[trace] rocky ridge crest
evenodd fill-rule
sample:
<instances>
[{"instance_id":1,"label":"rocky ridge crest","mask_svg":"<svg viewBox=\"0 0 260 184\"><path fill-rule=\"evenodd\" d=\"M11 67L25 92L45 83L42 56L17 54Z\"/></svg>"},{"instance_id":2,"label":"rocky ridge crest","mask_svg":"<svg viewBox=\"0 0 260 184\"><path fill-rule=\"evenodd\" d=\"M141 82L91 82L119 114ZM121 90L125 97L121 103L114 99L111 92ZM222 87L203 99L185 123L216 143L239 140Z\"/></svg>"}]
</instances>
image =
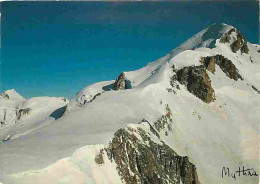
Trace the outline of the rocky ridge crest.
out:
<instances>
[{"instance_id":1,"label":"rocky ridge crest","mask_svg":"<svg viewBox=\"0 0 260 184\"><path fill-rule=\"evenodd\" d=\"M184 184L199 184L199 181L195 165L190 162L188 156L180 156L162 140L158 136L158 134L152 132L157 131L151 127L150 123L146 121L142 121L139 125L130 125L125 128L119 129L114 135L112 140L107 148L101 150L99 154L96 157L96 164L103 164L103 154L107 154L110 161L116 163L118 172L123 182L131 184L169 184L167 183L178 184L181 182ZM154 130L147 132L147 126Z\"/></svg>"}]
</instances>

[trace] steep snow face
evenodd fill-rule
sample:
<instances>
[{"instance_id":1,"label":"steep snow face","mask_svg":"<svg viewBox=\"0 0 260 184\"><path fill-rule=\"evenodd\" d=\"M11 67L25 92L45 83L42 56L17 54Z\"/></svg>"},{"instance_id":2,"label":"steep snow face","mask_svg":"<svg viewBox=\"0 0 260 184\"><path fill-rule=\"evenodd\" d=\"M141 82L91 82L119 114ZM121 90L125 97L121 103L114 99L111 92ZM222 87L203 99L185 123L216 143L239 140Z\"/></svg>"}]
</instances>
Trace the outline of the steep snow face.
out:
<instances>
[{"instance_id":1,"label":"steep snow face","mask_svg":"<svg viewBox=\"0 0 260 184\"><path fill-rule=\"evenodd\" d=\"M243 166L250 168L259 173L259 118L260 100L259 96L260 82L260 55L259 51L260 45L251 44L247 42L248 53L232 51L231 44L237 39L236 32L232 33L232 37L229 42L221 42L221 36L234 27L223 24L215 24L197 34L179 47L175 49L165 56L137 71L125 72L126 78L131 81L132 89L115 91L110 89L115 81L100 82L87 87L78 93L69 103L65 115L55 121L30 133L12 140L0 143L0 156L3 169L3 179L4 184L51 183L75 183L75 178L79 178L78 183L122 183L122 176L118 170L119 165L112 161L104 153L103 164L97 164L96 159L101 150L107 147L114 137L114 133L130 124L138 124L142 119L146 119L155 130L148 128L144 128L145 133L150 136L154 143L160 145L162 141L180 156L187 156L197 169L198 178L201 183L227 183L254 184L258 183L258 177L240 176L236 175L236 180L227 176L221 177L223 167L230 168L230 175ZM215 99L209 103L204 102L190 91L186 86L175 79L176 72L186 67L202 66L202 57L214 57L220 55L232 62L243 79L239 78L235 80L227 75L227 71L232 74L235 70L227 66L220 66L216 61L214 65L214 72L206 70L211 85L215 93ZM130 125L131 129L139 125ZM142 140L141 143L147 145L146 141ZM125 145L125 151L130 150ZM128 167L129 171L135 169ZM27 122L26 116L23 121ZM201 82L199 77L197 83ZM158 135L159 139L153 135Z\"/></svg>"},{"instance_id":2,"label":"steep snow face","mask_svg":"<svg viewBox=\"0 0 260 184\"><path fill-rule=\"evenodd\" d=\"M65 110L65 106L70 102L66 99L61 97L60 98L50 97L38 97L32 98L25 100L19 95L10 95L10 98L6 100L1 102L1 108L4 109L3 119L6 119L8 116L7 120L3 120L4 124L1 128L1 133L0 137L2 141L3 140L13 139L26 134L40 127L45 126L54 120L62 116L62 115ZM12 96L14 96L13 106L9 106L9 101L7 100L12 100ZM11 115L7 114L10 110L12 113Z\"/></svg>"}]
</instances>

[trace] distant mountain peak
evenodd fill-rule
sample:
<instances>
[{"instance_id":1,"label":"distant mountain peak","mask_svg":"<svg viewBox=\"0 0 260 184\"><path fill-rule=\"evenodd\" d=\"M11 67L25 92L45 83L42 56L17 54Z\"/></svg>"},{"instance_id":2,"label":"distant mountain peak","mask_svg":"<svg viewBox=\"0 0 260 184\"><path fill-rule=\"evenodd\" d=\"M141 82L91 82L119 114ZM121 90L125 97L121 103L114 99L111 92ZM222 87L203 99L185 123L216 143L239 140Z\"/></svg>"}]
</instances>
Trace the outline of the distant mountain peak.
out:
<instances>
[{"instance_id":1,"label":"distant mountain peak","mask_svg":"<svg viewBox=\"0 0 260 184\"><path fill-rule=\"evenodd\" d=\"M164 63L168 62L173 58L179 54L185 51L190 50L196 50L202 48L207 48L212 49L217 48L226 49L230 48L231 52L235 53L239 51L242 53L240 54L244 53L248 54L249 51L247 39L242 34L238 29L230 25L223 23L213 23L207 27L191 37L177 47L172 50L164 56L155 61L148 64L149 65L160 66ZM227 48L223 48L226 44ZM227 37L226 39L223 37Z\"/></svg>"},{"instance_id":2,"label":"distant mountain peak","mask_svg":"<svg viewBox=\"0 0 260 184\"><path fill-rule=\"evenodd\" d=\"M194 35L190 38L177 47L175 48L166 55L163 57L157 60L157 62L161 63L162 62L166 62L170 61L173 57L184 51L189 50L195 50L195 49L204 47L213 49L212 48L216 47L216 41L222 37L225 33L234 28L233 26L224 23L216 24L218 23L214 23L212 24L206 28Z\"/></svg>"},{"instance_id":3,"label":"distant mountain peak","mask_svg":"<svg viewBox=\"0 0 260 184\"><path fill-rule=\"evenodd\" d=\"M193 50L200 47L214 48L216 46L215 44L217 39L219 39L229 30L234 28L233 26L223 23L220 24L214 23L208 27L204 29L198 33L193 36L185 42L178 47L179 48L187 48L187 50Z\"/></svg>"},{"instance_id":4,"label":"distant mountain peak","mask_svg":"<svg viewBox=\"0 0 260 184\"><path fill-rule=\"evenodd\" d=\"M238 29L234 28L232 28L223 35L220 40L221 43L230 43L230 47L232 51L233 52L235 53L240 50L242 55L242 53L244 53L248 54L249 50L247 43L247 40Z\"/></svg>"},{"instance_id":5,"label":"distant mountain peak","mask_svg":"<svg viewBox=\"0 0 260 184\"><path fill-rule=\"evenodd\" d=\"M0 96L3 98L13 100L18 100L23 101L25 100L19 93L14 90L16 89L9 89L11 90L7 90L3 92Z\"/></svg>"}]
</instances>

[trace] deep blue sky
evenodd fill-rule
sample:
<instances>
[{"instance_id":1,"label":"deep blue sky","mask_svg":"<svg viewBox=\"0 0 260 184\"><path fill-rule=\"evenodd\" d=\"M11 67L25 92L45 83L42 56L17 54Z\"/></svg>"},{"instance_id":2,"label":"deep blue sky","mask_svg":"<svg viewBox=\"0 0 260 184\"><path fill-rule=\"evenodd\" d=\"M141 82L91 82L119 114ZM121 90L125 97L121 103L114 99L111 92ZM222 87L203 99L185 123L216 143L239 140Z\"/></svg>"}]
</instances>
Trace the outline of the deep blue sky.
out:
<instances>
[{"instance_id":1,"label":"deep blue sky","mask_svg":"<svg viewBox=\"0 0 260 184\"><path fill-rule=\"evenodd\" d=\"M2 44L1 65L2 91L13 88L26 98L34 96L64 96L70 98L78 91L88 85L99 81L115 79L122 71L135 70L164 55L193 35L213 23L226 23L237 27L251 43L258 43L258 7L257 2L246 2L191 2L128 2L124 3L120 2L2 2Z\"/></svg>"}]
</instances>

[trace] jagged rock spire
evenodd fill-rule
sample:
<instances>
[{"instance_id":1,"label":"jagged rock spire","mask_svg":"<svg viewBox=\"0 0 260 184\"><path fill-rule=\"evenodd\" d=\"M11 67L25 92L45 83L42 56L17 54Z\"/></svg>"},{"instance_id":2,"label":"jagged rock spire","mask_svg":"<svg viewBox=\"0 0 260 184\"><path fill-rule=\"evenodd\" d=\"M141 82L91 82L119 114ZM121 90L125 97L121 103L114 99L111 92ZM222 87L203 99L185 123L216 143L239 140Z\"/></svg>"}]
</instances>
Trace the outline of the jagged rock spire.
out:
<instances>
[{"instance_id":1,"label":"jagged rock spire","mask_svg":"<svg viewBox=\"0 0 260 184\"><path fill-rule=\"evenodd\" d=\"M126 81L125 74L123 71L118 77L115 83L114 84L113 89L116 90L122 90L126 89Z\"/></svg>"},{"instance_id":2,"label":"jagged rock spire","mask_svg":"<svg viewBox=\"0 0 260 184\"><path fill-rule=\"evenodd\" d=\"M123 71L118 77L114 84L113 85L113 89L116 90L121 90L130 89L132 88L131 81L127 79L125 74Z\"/></svg>"},{"instance_id":3,"label":"jagged rock spire","mask_svg":"<svg viewBox=\"0 0 260 184\"><path fill-rule=\"evenodd\" d=\"M234 40L230 45L232 52L236 53L239 49L241 52L241 53L245 53L248 54L249 50L248 45L247 47L247 42L246 38L242 35L242 33L235 28L232 28L221 37L220 42L225 43L230 43L232 35L232 33L236 33L236 38L234 37L235 42Z\"/></svg>"}]
</instances>

